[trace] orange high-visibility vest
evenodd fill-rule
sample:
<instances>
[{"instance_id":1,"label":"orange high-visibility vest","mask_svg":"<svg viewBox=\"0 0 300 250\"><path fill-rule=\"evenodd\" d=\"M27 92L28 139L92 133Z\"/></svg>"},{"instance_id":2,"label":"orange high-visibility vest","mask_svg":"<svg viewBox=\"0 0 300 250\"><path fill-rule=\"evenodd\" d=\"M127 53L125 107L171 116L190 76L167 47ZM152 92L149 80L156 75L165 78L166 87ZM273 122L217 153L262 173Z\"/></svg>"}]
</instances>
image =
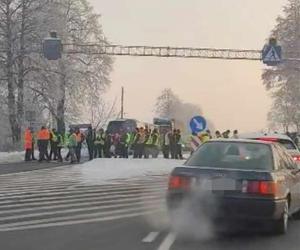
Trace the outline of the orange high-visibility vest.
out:
<instances>
[{"instance_id":1,"label":"orange high-visibility vest","mask_svg":"<svg viewBox=\"0 0 300 250\"><path fill-rule=\"evenodd\" d=\"M30 150L32 149L32 145L33 139L31 131L28 129L25 130L24 140L24 144L25 150Z\"/></svg>"},{"instance_id":2,"label":"orange high-visibility vest","mask_svg":"<svg viewBox=\"0 0 300 250\"><path fill-rule=\"evenodd\" d=\"M76 135L76 139L77 143L81 143L82 139L82 133L81 132L77 134Z\"/></svg>"},{"instance_id":3,"label":"orange high-visibility vest","mask_svg":"<svg viewBox=\"0 0 300 250\"><path fill-rule=\"evenodd\" d=\"M37 138L39 140L49 140L50 138L50 134L48 129L40 129L42 130L38 131Z\"/></svg>"}]
</instances>

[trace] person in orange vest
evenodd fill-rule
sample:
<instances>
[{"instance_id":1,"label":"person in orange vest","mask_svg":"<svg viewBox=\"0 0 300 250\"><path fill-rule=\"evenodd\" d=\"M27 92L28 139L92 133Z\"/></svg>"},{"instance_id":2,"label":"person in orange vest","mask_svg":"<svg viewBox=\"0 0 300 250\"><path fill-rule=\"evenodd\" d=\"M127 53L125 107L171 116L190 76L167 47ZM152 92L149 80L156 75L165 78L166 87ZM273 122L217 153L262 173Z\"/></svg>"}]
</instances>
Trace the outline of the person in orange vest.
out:
<instances>
[{"instance_id":1,"label":"person in orange vest","mask_svg":"<svg viewBox=\"0 0 300 250\"><path fill-rule=\"evenodd\" d=\"M46 156L48 162L49 160L50 162L50 158L48 152L48 146L50 138L50 134L49 130L45 127L44 126L38 131L37 136L37 140L39 152L39 162L41 162L46 159L45 158Z\"/></svg>"},{"instance_id":2,"label":"person in orange vest","mask_svg":"<svg viewBox=\"0 0 300 250\"><path fill-rule=\"evenodd\" d=\"M80 163L81 158L81 154L82 144L85 139L83 134L81 133L79 128L78 127L75 131L77 144L75 152L76 154L77 162Z\"/></svg>"},{"instance_id":3,"label":"person in orange vest","mask_svg":"<svg viewBox=\"0 0 300 250\"><path fill-rule=\"evenodd\" d=\"M31 128L27 128L25 131L24 140L25 156L25 161L31 161L32 150L33 138L32 133L30 129Z\"/></svg>"}]
</instances>

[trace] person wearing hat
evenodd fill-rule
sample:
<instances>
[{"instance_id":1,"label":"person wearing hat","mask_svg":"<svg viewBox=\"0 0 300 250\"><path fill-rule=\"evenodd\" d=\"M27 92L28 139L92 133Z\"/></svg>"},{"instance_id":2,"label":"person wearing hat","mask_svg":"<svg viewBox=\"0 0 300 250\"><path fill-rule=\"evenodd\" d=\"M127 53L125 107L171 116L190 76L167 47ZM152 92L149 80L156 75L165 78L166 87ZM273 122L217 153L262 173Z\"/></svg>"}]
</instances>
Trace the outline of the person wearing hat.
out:
<instances>
[{"instance_id":1,"label":"person wearing hat","mask_svg":"<svg viewBox=\"0 0 300 250\"><path fill-rule=\"evenodd\" d=\"M234 130L233 135L234 140L235 139L239 139L239 135L238 130Z\"/></svg>"},{"instance_id":2,"label":"person wearing hat","mask_svg":"<svg viewBox=\"0 0 300 250\"><path fill-rule=\"evenodd\" d=\"M220 132L220 131L217 130L215 133L215 137L218 139L222 138L222 136Z\"/></svg>"}]
</instances>

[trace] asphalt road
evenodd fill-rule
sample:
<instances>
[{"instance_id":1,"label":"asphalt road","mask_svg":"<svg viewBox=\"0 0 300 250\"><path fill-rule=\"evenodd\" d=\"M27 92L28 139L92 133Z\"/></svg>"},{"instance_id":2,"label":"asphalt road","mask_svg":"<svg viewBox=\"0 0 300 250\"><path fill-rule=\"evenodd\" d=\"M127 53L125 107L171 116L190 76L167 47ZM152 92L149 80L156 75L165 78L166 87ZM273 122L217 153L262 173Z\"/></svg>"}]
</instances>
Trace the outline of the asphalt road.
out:
<instances>
[{"instance_id":1,"label":"asphalt road","mask_svg":"<svg viewBox=\"0 0 300 250\"><path fill-rule=\"evenodd\" d=\"M170 232L168 220L165 209L164 199L166 187L167 176L148 176L129 180L123 179L116 180L112 183L100 183L88 180L84 169L79 166L63 166L55 168L49 168L26 172L4 174L0 175L0 250L96 250L100 249L111 250L189 250L203 249L207 250L258 249L266 250L299 249L300 241L299 233L300 221L291 221L288 234L284 236L276 236L259 232L245 232L222 236L201 234L199 239L189 240L180 239L175 233Z\"/></svg>"},{"instance_id":2,"label":"asphalt road","mask_svg":"<svg viewBox=\"0 0 300 250\"><path fill-rule=\"evenodd\" d=\"M0 175L5 174L22 172L26 172L36 170L51 168L63 166L68 166L71 164L67 162L62 163L58 163L53 161L48 163L46 162L40 163L37 161L33 161L31 162L22 162L4 163L0 163Z\"/></svg>"}]
</instances>

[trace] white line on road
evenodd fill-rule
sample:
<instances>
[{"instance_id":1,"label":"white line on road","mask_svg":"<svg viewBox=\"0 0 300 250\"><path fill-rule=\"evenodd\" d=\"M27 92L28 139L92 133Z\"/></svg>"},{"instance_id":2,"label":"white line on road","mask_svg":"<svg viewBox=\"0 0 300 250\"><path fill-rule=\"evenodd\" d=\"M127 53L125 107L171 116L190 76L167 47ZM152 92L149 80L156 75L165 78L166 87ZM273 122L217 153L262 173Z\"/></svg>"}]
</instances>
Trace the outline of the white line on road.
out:
<instances>
[{"instance_id":1,"label":"white line on road","mask_svg":"<svg viewBox=\"0 0 300 250\"><path fill-rule=\"evenodd\" d=\"M159 234L159 232L152 232L148 234L142 241L144 243L150 243L154 242L157 237Z\"/></svg>"},{"instance_id":2,"label":"white line on road","mask_svg":"<svg viewBox=\"0 0 300 250\"><path fill-rule=\"evenodd\" d=\"M28 214L15 215L3 217L0 217L0 222L4 221L13 220L17 220L29 218L33 219L37 217L47 216L52 215L66 214L70 214L80 212L84 213L88 211L92 211L112 209L119 209L119 210L129 208L133 206L138 206L140 207L144 205L144 202L130 202L132 203L124 204L104 205L97 205L92 206L93 204L90 205L90 207L75 208L62 210L51 211L43 212L39 212ZM161 200L155 200L151 202L152 206L156 204L158 205L161 204Z\"/></svg>"},{"instance_id":3,"label":"white line on road","mask_svg":"<svg viewBox=\"0 0 300 250\"><path fill-rule=\"evenodd\" d=\"M101 197L84 198L78 199L63 200L61 201L28 203L19 204L11 205L0 206L0 219L3 214L21 213L38 210L47 210L64 208L89 206L97 204L121 204L138 201L141 201L141 197L137 197L133 196L132 198L122 198L110 200L106 199L101 199ZM152 195L142 196L151 202L154 200L159 200L163 201L163 197L156 196ZM2 210L5 208L7 210Z\"/></svg>"},{"instance_id":4,"label":"white line on road","mask_svg":"<svg viewBox=\"0 0 300 250\"><path fill-rule=\"evenodd\" d=\"M170 250L171 246L172 246L176 239L176 235L173 233L169 233L162 243L159 247L158 250Z\"/></svg>"},{"instance_id":5,"label":"white line on road","mask_svg":"<svg viewBox=\"0 0 300 250\"><path fill-rule=\"evenodd\" d=\"M112 195L113 189L112 191L108 191L108 190L104 192L99 188L100 189L80 190L72 190L74 191L67 190L51 192L41 193L43 192L37 193L27 193L8 196L4 196L0 197L0 202L1 204L9 202L6 200L11 199L18 199L35 198L39 198L42 196L43 198L47 197L64 196L62 195L69 196L73 196L79 194L95 194L103 196L101 197L107 196L112 197ZM125 193L123 194L130 193L148 193L161 192L162 188L158 187L154 187L150 189L140 190L124 190L116 192L114 192L118 194Z\"/></svg>"},{"instance_id":6,"label":"white line on road","mask_svg":"<svg viewBox=\"0 0 300 250\"><path fill-rule=\"evenodd\" d=\"M116 220L130 218L141 216L149 214L151 214L161 211L159 210L149 210L151 211L138 212L126 214L108 216L103 218L83 219L75 221L65 221L42 224L24 225L22 226L16 227L0 228L0 232L4 232L15 231L24 230L35 229L46 228L64 226L82 224L91 223L95 223L99 222Z\"/></svg>"},{"instance_id":7,"label":"white line on road","mask_svg":"<svg viewBox=\"0 0 300 250\"><path fill-rule=\"evenodd\" d=\"M143 212L148 210L153 211L161 210L161 208L159 208L157 204L153 204L152 206L147 207L147 209L143 208L144 207L125 208L117 210L114 210L102 212L95 212L87 214L78 214L74 215L74 214L70 215L55 217L46 218L38 219L34 219L26 221L14 222L8 222L4 224L4 223L0 225L0 231L2 231L10 227L16 227L32 225L37 224L44 224L52 222L65 221L77 220L88 219L95 219L101 217L108 217L108 216L120 214L120 213L127 214L135 212Z\"/></svg>"}]
</instances>

